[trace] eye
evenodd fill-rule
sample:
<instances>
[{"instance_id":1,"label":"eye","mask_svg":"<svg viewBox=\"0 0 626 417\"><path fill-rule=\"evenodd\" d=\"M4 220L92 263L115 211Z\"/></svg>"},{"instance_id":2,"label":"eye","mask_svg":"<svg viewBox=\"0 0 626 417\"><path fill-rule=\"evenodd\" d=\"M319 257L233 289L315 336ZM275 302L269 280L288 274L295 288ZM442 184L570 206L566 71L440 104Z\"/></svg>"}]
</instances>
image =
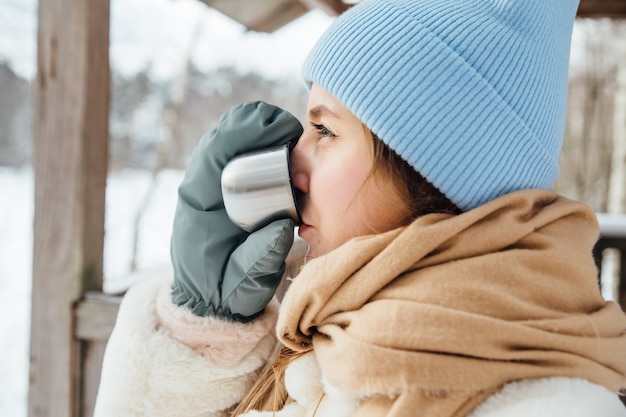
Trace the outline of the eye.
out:
<instances>
[{"instance_id":1,"label":"eye","mask_svg":"<svg viewBox=\"0 0 626 417\"><path fill-rule=\"evenodd\" d=\"M318 124L311 122L311 126L315 129L320 136L325 137L336 137L336 135L323 125L322 124Z\"/></svg>"}]
</instances>

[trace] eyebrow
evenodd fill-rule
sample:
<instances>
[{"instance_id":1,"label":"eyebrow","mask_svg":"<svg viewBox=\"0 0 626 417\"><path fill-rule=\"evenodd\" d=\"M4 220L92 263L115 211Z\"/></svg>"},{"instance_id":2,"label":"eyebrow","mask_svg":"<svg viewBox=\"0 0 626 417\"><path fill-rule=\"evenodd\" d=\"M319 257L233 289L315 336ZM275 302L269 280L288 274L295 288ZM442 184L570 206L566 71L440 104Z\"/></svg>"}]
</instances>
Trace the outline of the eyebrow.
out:
<instances>
[{"instance_id":1,"label":"eyebrow","mask_svg":"<svg viewBox=\"0 0 626 417\"><path fill-rule=\"evenodd\" d=\"M329 116L330 117L339 118L339 115L324 105L318 105L313 108L309 110L309 115L313 116L314 117L319 117L323 115Z\"/></svg>"}]
</instances>

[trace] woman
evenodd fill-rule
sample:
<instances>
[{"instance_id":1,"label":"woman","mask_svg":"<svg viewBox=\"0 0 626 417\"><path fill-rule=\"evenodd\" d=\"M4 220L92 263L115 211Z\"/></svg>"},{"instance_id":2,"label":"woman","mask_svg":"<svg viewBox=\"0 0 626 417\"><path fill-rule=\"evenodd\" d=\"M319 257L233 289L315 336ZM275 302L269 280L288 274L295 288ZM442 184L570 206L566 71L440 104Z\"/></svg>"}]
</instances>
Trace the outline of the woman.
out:
<instances>
[{"instance_id":1,"label":"woman","mask_svg":"<svg viewBox=\"0 0 626 417\"><path fill-rule=\"evenodd\" d=\"M625 416L626 410L615 394L626 386L626 319L617 305L601 299L591 252L599 231L591 209L550 192L558 173L557 161L563 132L570 34L577 3L546 1L365 1L343 14L318 42L303 67L310 91L305 131L291 115L266 103L246 103L229 110L195 150L181 186L172 239L173 281L153 280L131 289L124 299L105 359L95 416L181 416L204 415L287 416L456 416L488 417L576 415ZM291 156L293 182L303 218L297 233L309 244L305 264L292 281L280 305L271 300L285 270L285 259L293 243L293 221L280 218L249 235L230 223L224 209L218 180L225 164L237 154L297 140ZM291 257L301 261L305 254L292 252Z\"/></svg>"}]
</instances>

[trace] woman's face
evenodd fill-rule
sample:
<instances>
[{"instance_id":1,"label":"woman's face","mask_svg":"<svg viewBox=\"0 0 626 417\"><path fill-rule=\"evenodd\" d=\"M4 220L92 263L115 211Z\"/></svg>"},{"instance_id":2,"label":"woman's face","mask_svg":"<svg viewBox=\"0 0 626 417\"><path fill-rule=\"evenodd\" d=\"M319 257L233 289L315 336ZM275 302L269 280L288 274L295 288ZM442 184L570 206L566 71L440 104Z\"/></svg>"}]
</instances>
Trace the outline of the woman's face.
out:
<instances>
[{"instance_id":1,"label":"woman's face","mask_svg":"<svg viewBox=\"0 0 626 417\"><path fill-rule=\"evenodd\" d=\"M303 133L291 154L292 179L298 195L298 201L302 219L299 234L310 246L308 257L319 257L354 237L390 230L401 225L405 218L397 203L397 193L382 169L371 172L374 160L372 140L369 130L345 107L324 89L313 84L308 102L307 121Z\"/></svg>"}]
</instances>

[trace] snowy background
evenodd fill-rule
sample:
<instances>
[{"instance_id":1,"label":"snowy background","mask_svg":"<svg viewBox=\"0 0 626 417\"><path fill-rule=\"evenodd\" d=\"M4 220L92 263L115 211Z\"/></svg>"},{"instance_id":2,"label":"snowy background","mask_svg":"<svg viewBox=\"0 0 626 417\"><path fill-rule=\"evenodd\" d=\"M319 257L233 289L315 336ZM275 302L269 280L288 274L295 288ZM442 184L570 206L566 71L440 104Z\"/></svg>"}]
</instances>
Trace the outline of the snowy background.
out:
<instances>
[{"instance_id":1,"label":"snowy background","mask_svg":"<svg viewBox=\"0 0 626 417\"><path fill-rule=\"evenodd\" d=\"M267 77L279 79L299 77L300 64L313 43L333 19L320 12L311 12L272 34L246 32L244 27L195 0L111 0L111 65L119 73L130 76L149 67L150 76L156 80L167 80L176 76L184 63L194 30L200 25L200 38L193 53L194 64L203 71L229 65L242 72L254 70ZM0 417L25 417L27 413L28 359L32 247L33 196L33 174L30 165L16 168L0 167L0 295ZM114 290L121 284L117 281L129 271L134 218L142 199L136 197L147 194L151 179L149 171L127 169L110 173L107 184L106 231L104 261L105 265L105 287ZM150 201L151 208L142 219L139 234L138 269L157 267L168 263L169 241L177 187L184 174L180 171L164 170L157 177L158 186ZM0 5L0 62L6 62L15 73L29 81L35 76L36 42L36 0L1 0Z\"/></svg>"},{"instance_id":2,"label":"snowy background","mask_svg":"<svg viewBox=\"0 0 626 417\"><path fill-rule=\"evenodd\" d=\"M28 348L30 309L33 197L33 171L28 167L19 169L0 167L0 236L4 237L0 241L0 417L23 417L27 416ZM123 278L129 270L134 216L142 200L136 197L148 193L151 177L148 172L139 170L126 170L109 175L107 186L107 206L105 250L104 257L107 289L114 293L128 283ZM138 266L140 270L166 266L169 258L169 239L175 204L176 187L182 179L183 171L166 170L159 174L157 191L151 196L150 204L153 208L142 218L139 240Z\"/></svg>"}]
</instances>

